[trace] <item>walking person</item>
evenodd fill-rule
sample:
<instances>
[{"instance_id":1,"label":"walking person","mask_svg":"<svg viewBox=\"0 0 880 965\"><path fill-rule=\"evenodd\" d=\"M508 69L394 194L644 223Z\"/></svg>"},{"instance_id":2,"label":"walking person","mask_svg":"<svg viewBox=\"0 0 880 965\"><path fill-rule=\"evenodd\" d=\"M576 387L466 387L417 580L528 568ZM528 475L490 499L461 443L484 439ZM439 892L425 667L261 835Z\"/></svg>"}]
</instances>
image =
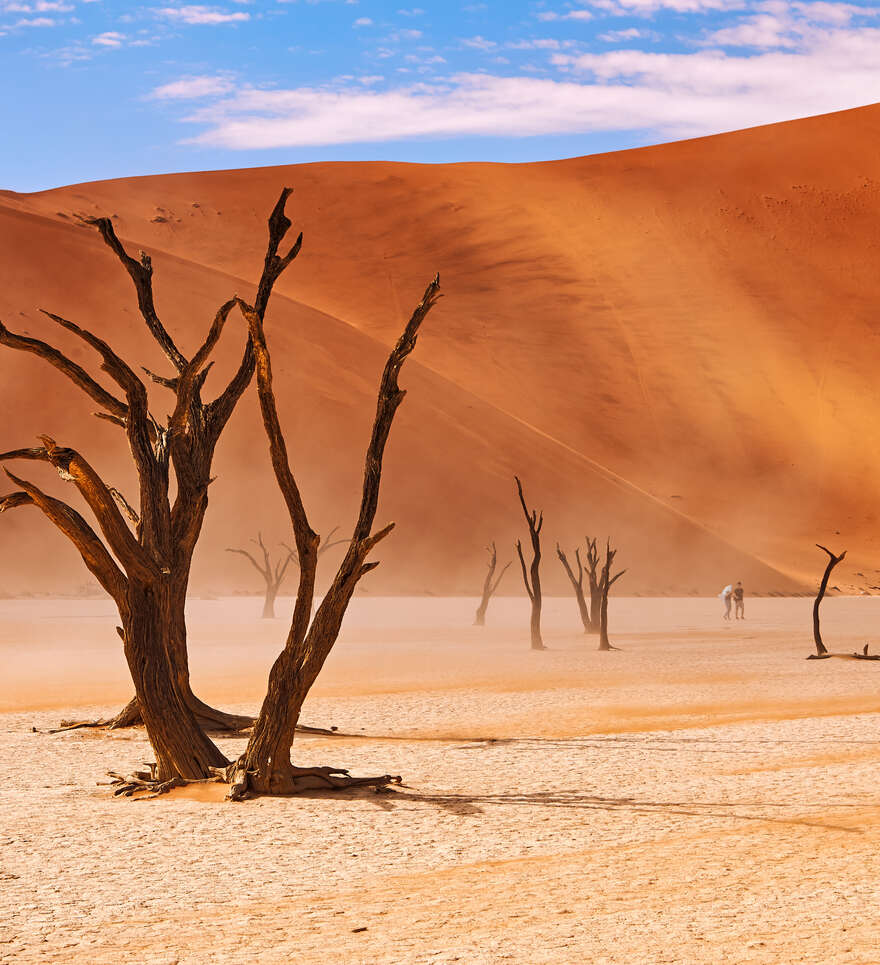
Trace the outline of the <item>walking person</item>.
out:
<instances>
[{"instance_id":1,"label":"walking person","mask_svg":"<svg viewBox=\"0 0 880 965\"><path fill-rule=\"evenodd\" d=\"M735 588L733 590L733 595L735 619L744 619L744 590L741 581L738 581Z\"/></svg>"},{"instance_id":2,"label":"walking person","mask_svg":"<svg viewBox=\"0 0 880 965\"><path fill-rule=\"evenodd\" d=\"M733 589L732 585L728 584L719 595L724 605L723 619L727 620L731 620L731 605L733 593Z\"/></svg>"}]
</instances>

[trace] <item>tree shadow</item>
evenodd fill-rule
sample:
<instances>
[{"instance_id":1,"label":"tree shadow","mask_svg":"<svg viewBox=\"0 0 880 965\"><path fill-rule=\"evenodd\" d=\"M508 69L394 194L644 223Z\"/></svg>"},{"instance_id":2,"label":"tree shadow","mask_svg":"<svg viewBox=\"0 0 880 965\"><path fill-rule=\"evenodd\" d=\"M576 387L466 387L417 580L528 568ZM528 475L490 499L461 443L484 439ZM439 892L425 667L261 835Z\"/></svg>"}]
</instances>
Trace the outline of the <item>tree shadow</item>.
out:
<instances>
[{"instance_id":1,"label":"tree shadow","mask_svg":"<svg viewBox=\"0 0 880 965\"><path fill-rule=\"evenodd\" d=\"M445 812L463 817L481 816L493 806L540 808L557 808L650 815L663 814L699 818L711 817L741 822L758 822L807 827L858 834L865 833L863 828L856 828L800 817L777 817L760 813L741 813L743 808L775 809L781 811L787 809L802 810L810 806L802 802L784 803L761 801L714 802L644 800L632 797L595 796L578 789L566 790L472 794L440 794L424 793L405 788L385 796L383 810L392 810L399 804L412 801L432 805ZM833 804L834 809L867 807L865 803Z\"/></svg>"}]
</instances>

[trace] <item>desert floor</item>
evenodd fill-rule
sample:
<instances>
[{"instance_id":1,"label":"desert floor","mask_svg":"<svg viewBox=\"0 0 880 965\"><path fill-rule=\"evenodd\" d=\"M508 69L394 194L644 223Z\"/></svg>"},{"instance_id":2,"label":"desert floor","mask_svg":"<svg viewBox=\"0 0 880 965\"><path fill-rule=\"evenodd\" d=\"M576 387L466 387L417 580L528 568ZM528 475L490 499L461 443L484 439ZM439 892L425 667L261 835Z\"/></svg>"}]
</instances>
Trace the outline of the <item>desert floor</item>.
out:
<instances>
[{"instance_id":1,"label":"desert floor","mask_svg":"<svg viewBox=\"0 0 880 965\"><path fill-rule=\"evenodd\" d=\"M306 708L305 721L360 736L298 739L296 763L332 763L363 773L400 773L407 786L387 796L369 792L223 803L214 787L143 802L114 799L98 784L108 768L130 769L151 757L143 732L46 734L61 718L109 713L130 695L111 607L102 601L2 601L0 607L0 962L288 963L444 963L877 962L880 957L880 663L804 660L811 650L810 599L748 599L745 623L723 624L717 599L620 599L612 601L612 631L620 652L598 654L594 638L579 633L573 600L547 601L545 654L528 651L524 600L493 600L485 630L471 627L474 600L356 599L338 645ZM256 710L270 662L283 641L286 620L258 621L259 601L241 598L191 603L191 653L194 684L202 697L237 710ZM860 649L880 620L880 599L836 598L823 603L823 627L832 651ZM234 755L244 742L220 738L225 753Z\"/></svg>"}]
</instances>

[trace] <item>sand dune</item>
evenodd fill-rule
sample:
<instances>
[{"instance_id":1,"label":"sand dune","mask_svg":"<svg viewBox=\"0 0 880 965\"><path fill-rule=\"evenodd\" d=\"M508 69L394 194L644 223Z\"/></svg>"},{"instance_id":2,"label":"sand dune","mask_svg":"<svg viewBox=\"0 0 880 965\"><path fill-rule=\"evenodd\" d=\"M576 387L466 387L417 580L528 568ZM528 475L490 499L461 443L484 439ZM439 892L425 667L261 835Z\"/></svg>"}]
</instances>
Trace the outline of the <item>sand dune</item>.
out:
<instances>
[{"instance_id":1,"label":"sand dune","mask_svg":"<svg viewBox=\"0 0 880 965\"><path fill-rule=\"evenodd\" d=\"M586 531L616 535L631 592L716 592L720 583L741 578L757 591L792 590L811 582L825 560L812 546L817 540L850 549L837 583L846 590L880 585L880 551L875 534L880 429L874 417L875 375L880 357L874 314L880 299L880 161L874 148L880 129L880 108L872 107L726 135L570 161L523 165L325 164L153 177L79 185L27 196L0 193L0 315L11 328L46 331L34 308L47 306L107 332L148 364L159 364L142 337L126 282L93 234L76 225L75 213L113 214L121 237L154 253L160 307L185 346L193 346L217 302L235 291L247 292L261 265L265 216L284 182L296 188L290 211L305 234L303 254L280 284L268 327L283 375L286 418L319 531L349 519L382 355L436 269L447 297L432 315L405 380L411 391L392 442L382 514L401 524L367 590L471 592L482 576L482 548L490 538L507 547L519 530L511 476L520 471L530 498L547 511L548 551L556 538L570 544ZM254 584L221 553L225 546L283 524L283 511L270 482L253 398L243 404L219 455L215 502L199 560L196 585L218 589ZM123 473L113 429L90 423L61 380L2 352L3 447L24 444L39 430L88 448L113 473ZM4 561L0 589L27 590L57 555L56 587L76 581L75 558L52 534L38 551L21 543L38 523L21 512L0 527ZM550 559L551 587L563 590L561 570ZM33 380L47 392L34 404Z\"/></svg>"}]
</instances>

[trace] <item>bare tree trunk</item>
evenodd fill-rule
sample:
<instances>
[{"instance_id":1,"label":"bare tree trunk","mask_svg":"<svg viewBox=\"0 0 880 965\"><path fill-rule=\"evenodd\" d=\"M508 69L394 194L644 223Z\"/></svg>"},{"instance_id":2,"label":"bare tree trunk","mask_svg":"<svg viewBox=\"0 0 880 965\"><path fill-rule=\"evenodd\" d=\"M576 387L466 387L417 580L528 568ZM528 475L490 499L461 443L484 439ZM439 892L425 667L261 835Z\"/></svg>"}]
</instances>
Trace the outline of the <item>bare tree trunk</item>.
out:
<instances>
[{"instance_id":1,"label":"bare tree trunk","mask_svg":"<svg viewBox=\"0 0 880 965\"><path fill-rule=\"evenodd\" d=\"M599 576L599 556L596 538L586 537L587 553L586 557L587 573L590 591L590 625L589 632L595 634L600 633L600 622L602 593Z\"/></svg>"},{"instance_id":2,"label":"bare tree trunk","mask_svg":"<svg viewBox=\"0 0 880 965\"><path fill-rule=\"evenodd\" d=\"M272 385L271 362L260 315L242 302L241 309L248 321L255 355L260 404L274 471L292 522L300 571L296 602L286 643L270 672L267 693L244 754L225 771L232 799L239 799L251 791L258 793L289 794L315 787L332 788L357 784L386 785L396 780L389 775L357 780L338 768L296 768L290 755L302 704L337 639L345 611L360 578L379 564L365 560L375 545L392 531L393 523L372 534L378 502L383 457L394 416L405 395L396 381L404 362L415 347L418 329L439 296L439 277L428 288L389 357L380 383L375 420L366 456L360 510L348 548L332 584L312 619L319 537L312 529L289 461Z\"/></svg>"},{"instance_id":3,"label":"bare tree trunk","mask_svg":"<svg viewBox=\"0 0 880 965\"><path fill-rule=\"evenodd\" d=\"M524 584L531 603L530 628L531 650L547 650L542 640L541 627L542 595L540 577L540 564L541 558L540 533L543 523L543 513L539 515L537 510L529 511L526 505L520 480L515 476L520 504L529 529L533 555L531 564L528 572L526 565L520 540L515 543L521 565Z\"/></svg>"},{"instance_id":4,"label":"bare tree trunk","mask_svg":"<svg viewBox=\"0 0 880 965\"><path fill-rule=\"evenodd\" d=\"M493 582L493 578L497 567L497 552L494 540L487 549L489 556L487 575L484 581L481 600L476 612L474 626L485 626L485 618L490 599L496 591L506 571L512 563L506 563L499 574L498 579Z\"/></svg>"},{"instance_id":5,"label":"bare tree trunk","mask_svg":"<svg viewBox=\"0 0 880 965\"><path fill-rule=\"evenodd\" d=\"M839 556L820 544L815 545L829 555L829 560L823 575L813 607L813 635L818 657L829 653L822 640L820 628L819 608L826 591L831 572L846 556L845 550Z\"/></svg>"},{"instance_id":6,"label":"bare tree trunk","mask_svg":"<svg viewBox=\"0 0 880 965\"><path fill-rule=\"evenodd\" d=\"M610 643L608 635L608 597L611 586L627 571L620 571L614 577L610 576L611 567L618 550L610 548L610 540L606 544L605 558L600 579L601 602L600 607L600 638L598 650L603 651L609 651L615 648Z\"/></svg>"},{"instance_id":7,"label":"bare tree trunk","mask_svg":"<svg viewBox=\"0 0 880 965\"><path fill-rule=\"evenodd\" d=\"M175 632L175 619L168 593L151 586L132 585L128 601L132 608L123 618L122 636L125 654L135 687L138 706L156 757L157 779L162 782L172 778L197 779L211 777L211 767L226 766L226 758L205 734L172 677L172 667L166 657L170 635Z\"/></svg>"},{"instance_id":8,"label":"bare tree trunk","mask_svg":"<svg viewBox=\"0 0 880 965\"><path fill-rule=\"evenodd\" d=\"M578 574L576 578L564 552L557 543L557 554L573 587L585 633L590 633L592 626L591 615L585 598L583 584L584 570L579 553L579 549L576 550L576 560L578 568Z\"/></svg>"}]
</instances>

